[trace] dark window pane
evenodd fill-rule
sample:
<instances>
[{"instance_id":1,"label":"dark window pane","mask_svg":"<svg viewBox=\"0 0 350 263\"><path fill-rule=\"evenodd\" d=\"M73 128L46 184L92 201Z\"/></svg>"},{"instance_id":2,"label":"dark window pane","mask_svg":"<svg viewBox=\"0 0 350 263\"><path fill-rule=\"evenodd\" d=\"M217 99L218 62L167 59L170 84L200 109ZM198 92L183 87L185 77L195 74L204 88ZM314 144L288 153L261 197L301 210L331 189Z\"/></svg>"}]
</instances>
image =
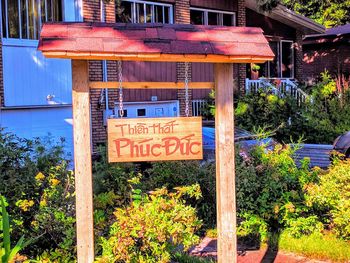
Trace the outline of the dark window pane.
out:
<instances>
[{"instance_id":1,"label":"dark window pane","mask_svg":"<svg viewBox=\"0 0 350 263\"><path fill-rule=\"evenodd\" d=\"M144 4L137 3L136 6L136 22L139 23L145 23L144 10Z\"/></svg>"},{"instance_id":2,"label":"dark window pane","mask_svg":"<svg viewBox=\"0 0 350 263\"><path fill-rule=\"evenodd\" d=\"M33 6L35 0L28 0L28 16L29 24L28 22L29 30L29 39L33 39L35 38L34 33L35 14L34 4Z\"/></svg>"},{"instance_id":3,"label":"dark window pane","mask_svg":"<svg viewBox=\"0 0 350 263\"><path fill-rule=\"evenodd\" d=\"M41 26L42 25L41 22L41 17L39 17L39 9L41 13L40 7L41 9L40 2L39 3L34 0L35 4L35 26L36 32L35 39L39 39Z\"/></svg>"},{"instance_id":4,"label":"dark window pane","mask_svg":"<svg viewBox=\"0 0 350 263\"><path fill-rule=\"evenodd\" d=\"M123 2L116 1L116 22L123 23L132 23L132 4L131 2L121 1Z\"/></svg>"},{"instance_id":5,"label":"dark window pane","mask_svg":"<svg viewBox=\"0 0 350 263\"><path fill-rule=\"evenodd\" d=\"M234 25L233 20L233 15L231 14L223 14L223 26L232 26Z\"/></svg>"},{"instance_id":6,"label":"dark window pane","mask_svg":"<svg viewBox=\"0 0 350 263\"><path fill-rule=\"evenodd\" d=\"M270 78L278 78L280 77L279 70L279 42L270 42L270 46L272 50L275 55L274 60L268 63L270 63L269 71L270 73Z\"/></svg>"},{"instance_id":7,"label":"dark window pane","mask_svg":"<svg viewBox=\"0 0 350 263\"><path fill-rule=\"evenodd\" d=\"M41 7L40 5L41 10L40 8L41 12L41 22L42 24L46 22L46 15L47 9L46 11L46 6L45 2L47 1L44 0L39 1L42 3L40 3Z\"/></svg>"},{"instance_id":8,"label":"dark window pane","mask_svg":"<svg viewBox=\"0 0 350 263\"><path fill-rule=\"evenodd\" d=\"M2 7L2 8L2 34L5 39L7 37L6 30L6 15L5 4L5 0L3 0L1 1Z\"/></svg>"},{"instance_id":9,"label":"dark window pane","mask_svg":"<svg viewBox=\"0 0 350 263\"><path fill-rule=\"evenodd\" d=\"M53 0L47 0L46 4L47 4L46 8L47 12L47 21L52 21L54 20L53 15L54 13L53 8L54 10L54 5L52 3Z\"/></svg>"},{"instance_id":10,"label":"dark window pane","mask_svg":"<svg viewBox=\"0 0 350 263\"><path fill-rule=\"evenodd\" d=\"M164 7L164 23L169 24L170 22L170 7Z\"/></svg>"},{"instance_id":11,"label":"dark window pane","mask_svg":"<svg viewBox=\"0 0 350 263\"><path fill-rule=\"evenodd\" d=\"M219 13L218 15L218 13L208 12L208 25L220 25Z\"/></svg>"},{"instance_id":12,"label":"dark window pane","mask_svg":"<svg viewBox=\"0 0 350 263\"><path fill-rule=\"evenodd\" d=\"M154 18L155 23L163 23L163 7L161 6L155 5L154 8L154 13L155 11Z\"/></svg>"},{"instance_id":13,"label":"dark window pane","mask_svg":"<svg viewBox=\"0 0 350 263\"><path fill-rule=\"evenodd\" d=\"M204 25L204 13L203 11L195 10L190 10L190 14L191 24L200 25Z\"/></svg>"},{"instance_id":14,"label":"dark window pane","mask_svg":"<svg viewBox=\"0 0 350 263\"><path fill-rule=\"evenodd\" d=\"M152 11L153 13L152 9L152 5L146 4L146 23L151 23L152 21Z\"/></svg>"},{"instance_id":15,"label":"dark window pane","mask_svg":"<svg viewBox=\"0 0 350 263\"><path fill-rule=\"evenodd\" d=\"M282 75L283 78L292 78L293 72L294 63L293 62L293 54L292 50L293 46L293 43L289 42L282 42L282 61L281 65Z\"/></svg>"},{"instance_id":16,"label":"dark window pane","mask_svg":"<svg viewBox=\"0 0 350 263\"><path fill-rule=\"evenodd\" d=\"M128 117L128 110L124 109L123 112L123 117ZM118 117L121 117L120 114L119 110L118 113Z\"/></svg>"},{"instance_id":17,"label":"dark window pane","mask_svg":"<svg viewBox=\"0 0 350 263\"><path fill-rule=\"evenodd\" d=\"M145 117L146 115L146 109L138 109L137 112L137 116L140 117Z\"/></svg>"},{"instance_id":18,"label":"dark window pane","mask_svg":"<svg viewBox=\"0 0 350 263\"><path fill-rule=\"evenodd\" d=\"M7 1L8 9L8 24L9 34L9 38L18 38L20 37L19 30L19 16L18 1L10 0L12 1Z\"/></svg>"},{"instance_id":19,"label":"dark window pane","mask_svg":"<svg viewBox=\"0 0 350 263\"><path fill-rule=\"evenodd\" d=\"M62 0L50 0L52 1L53 1L52 6L53 4L53 21L62 21L63 19L62 2ZM50 1L48 0L46 0L48 1Z\"/></svg>"},{"instance_id":20,"label":"dark window pane","mask_svg":"<svg viewBox=\"0 0 350 263\"><path fill-rule=\"evenodd\" d=\"M26 0L21 0L20 6L21 12L21 23L22 37L23 39L27 39L28 37L27 31L28 29L27 21L28 9L26 6Z\"/></svg>"}]
</instances>

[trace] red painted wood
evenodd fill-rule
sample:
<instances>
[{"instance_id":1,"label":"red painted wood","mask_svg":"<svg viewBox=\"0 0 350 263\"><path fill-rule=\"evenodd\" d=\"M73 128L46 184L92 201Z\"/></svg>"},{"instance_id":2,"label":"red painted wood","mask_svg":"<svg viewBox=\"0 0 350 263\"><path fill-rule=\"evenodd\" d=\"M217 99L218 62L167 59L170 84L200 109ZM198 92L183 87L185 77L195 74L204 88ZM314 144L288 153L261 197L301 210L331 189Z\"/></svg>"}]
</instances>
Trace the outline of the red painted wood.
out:
<instances>
[{"instance_id":1,"label":"red painted wood","mask_svg":"<svg viewBox=\"0 0 350 263\"><path fill-rule=\"evenodd\" d=\"M130 82L142 82L146 81L153 82L176 82L176 63L168 62L123 62L123 80ZM124 97L125 101L150 101L152 96L157 96L159 101L172 100L177 97L177 90L171 90L151 89L147 90L141 89L143 90L124 90Z\"/></svg>"}]
</instances>

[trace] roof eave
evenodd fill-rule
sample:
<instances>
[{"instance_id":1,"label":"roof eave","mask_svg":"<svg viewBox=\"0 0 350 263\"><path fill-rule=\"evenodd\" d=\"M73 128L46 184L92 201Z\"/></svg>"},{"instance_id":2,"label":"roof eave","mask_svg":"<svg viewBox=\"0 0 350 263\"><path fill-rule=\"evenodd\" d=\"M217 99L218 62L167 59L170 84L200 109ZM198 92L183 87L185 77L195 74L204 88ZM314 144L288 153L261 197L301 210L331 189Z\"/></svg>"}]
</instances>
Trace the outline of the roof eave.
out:
<instances>
[{"instance_id":1,"label":"roof eave","mask_svg":"<svg viewBox=\"0 0 350 263\"><path fill-rule=\"evenodd\" d=\"M246 7L271 18L298 29L306 33L311 30L312 31L322 34L326 32L326 28L322 25L306 17L296 13L284 6L279 4L276 8L269 12L264 12L260 10L257 5L255 0L246 0Z\"/></svg>"}]
</instances>

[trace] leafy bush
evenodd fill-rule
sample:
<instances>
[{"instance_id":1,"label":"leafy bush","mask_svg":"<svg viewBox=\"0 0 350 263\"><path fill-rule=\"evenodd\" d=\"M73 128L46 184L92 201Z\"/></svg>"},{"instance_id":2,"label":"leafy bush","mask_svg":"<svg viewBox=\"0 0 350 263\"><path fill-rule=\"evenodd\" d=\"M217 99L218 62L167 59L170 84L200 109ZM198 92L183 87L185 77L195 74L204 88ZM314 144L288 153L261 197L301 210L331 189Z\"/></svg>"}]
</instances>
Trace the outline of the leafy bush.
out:
<instances>
[{"instance_id":1,"label":"leafy bush","mask_svg":"<svg viewBox=\"0 0 350 263\"><path fill-rule=\"evenodd\" d=\"M145 191L149 191L153 189L160 188L164 186L170 189L180 186L199 184L202 192L202 198L196 200L192 199L187 200L189 204L197 209L198 216L203 222L205 228L211 228L216 226L216 202L215 165L211 164L202 165L197 161L176 161L174 162L160 162L152 163L152 166L146 170L145 175L142 180L141 188Z\"/></svg>"},{"instance_id":2,"label":"leafy bush","mask_svg":"<svg viewBox=\"0 0 350 263\"><path fill-rule=\"evenodd\" d=\"M117 208L115 212L116 222L112 225L109 239L102 239L103 257L97 261L99 262L170 262L172 254L183 246L184 251L200 240L195 234L201 224L197 218L195 209L189 206L181 199L183 195L187 194L191 197L199 198L201 195L199 185L192 185L194 186L177 188L175 193L169 193L166 188L162 188L142 197L138 202L133 202L128 208Z\"/></svg>"},{"instance_id":3,"label":"leafy bush","mask_svg":"<svg viewBox=\"0 0 350 263\"><path fill-rule=\"evenodd\" d=\"M282 229L289 229L294 236L316 232L320 233L323 228L312 208L307 205L305 199L306 190L305 186L318 181L318 172L309 170L309 160L303 160L301 167L297 167L292 157L296 149L286 146L277 145L274 150L268 151L260 146L255 149L251 152L251 157L247 159L243 159L239 156L236 157L236 171L237 203L239 215L239 236L252 241L257 240L266 241L268 237L268 233L278 231Z\"/></svg>"},{"instance_id":4,"label":"leafy bush","mask_svg":"<svg viewBox=\"0 0 350 263\"><path fill-rule=\"evenodd\" d=\"M302 137L306 142L313 143L332 143L336 137L345 132L350 130L350 98L350 90L346 81L333 80L327 71L322 73L320 81L309 89L310 97L304 104L298 105L297 101L292 97L288 95L280 96L275 95L271 88L258 89L255 93L251 93L239 97L235 102L235 116L236 124L240 127L250 131L254 131L258 128L267 128L276 132L274 138L281 142L287 143L297 141ZM203 109L206 118L213 118L215 110L214 93L212 93L210 98L208 98L205 109Z\"/></svg>"},{"instance_id":5,"label":"leafy bush","mask_svg":"<svg viewBox=\"0 0 350 263\"><path fill-rule=\"evenodd\" d=\"M272 93L261 89L254 93L249 93L248 95L240 97L236 103L235 116L237 125L247 130L252 131L258 127L265 127L276 131L275 138L280 141L284 141L288 142L291 138L297 141L303 132L302 127L304 126L299 126L301 122L301 109L293 98L288 96L284 98L280 98Z\"/></svg>"},{"instance_id":6,"label":"leafy bush","mask_svg":"<svg viewBox=\"0 0 350 263\"><path fill-rule=\"evenodd\" d=\"M21 237L13 248L11 250L11 242L10 229L9 216L6 210L6 202L4 197L0 195L0 211L1 209L0 218L0 226L1 234L0 236L2 240L2 242L0 242L0 258L2 263L7 263L12 262L16 259L17 255L17 253L21 250L26 246L29 245L29 241L27 242L24 241L24 236Z\"/></svg>"},{"instance_id":7,"label":"leafy bush","mask_svg":"<svg viewBox=\"0 0 350 263\"><path fill-rule=\"evenodd\" d=\"M73 174L68 168L68 163L64 160L62 143L54 143L50 138L30 140L22 139L1 129L0 134L0 182L0 194L7 196L7 200L12 213L12 234L14 240L19 240L23 235L28 239L33 238L37 241L22 251L27 255L33 257L43 253L45 249L51 249L50 253L60 254L65 258L69 255L74 255L75 233L75 216L74 185Z\"/></svg>"},{"instance_id":8,"label":"leafy bush","mask_svg":"<svg viewBox=\"0 0 350 263\"><path fill-rule=\"evenodd\" d=\"M309 205L314 207L320 213L324 215L329 215L325 223L327 223L329 228L339 237L350 241L350 202L349 198L350 186L350 160L346 161L338 161L330 168L329 172L320 175L320 180L319 184L310 184L307 188L308 193L307 196L307 201Z\"/></svg>"},{"instance_id":9,"label":"leafy bush","mask_svg":"<svg viewBox=\"0 0 350 263\"><path fill-rule=\"evenodd\" d=\"M296 238L301 238L302 236L314 234L321 234L321 233L324 229L324 225L320 222L317 216L313 215L306 218L302 217L300 217L293 219L289 220L288 223L286 230L290 235Z\"/></svg>"}]
</instances>

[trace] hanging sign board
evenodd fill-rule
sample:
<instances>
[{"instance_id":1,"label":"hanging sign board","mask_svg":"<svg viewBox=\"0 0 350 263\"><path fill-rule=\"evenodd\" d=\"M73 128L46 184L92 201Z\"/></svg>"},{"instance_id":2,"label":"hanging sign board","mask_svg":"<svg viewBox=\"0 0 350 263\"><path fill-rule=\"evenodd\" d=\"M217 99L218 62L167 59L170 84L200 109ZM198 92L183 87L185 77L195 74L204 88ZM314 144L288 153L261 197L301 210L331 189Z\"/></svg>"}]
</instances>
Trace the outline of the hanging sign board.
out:
<instances>
[{"instance_id":1,"label":"hanging sign board","mask_svg":"<svg viewBox=\"0 0 350 263\"><path fill-rule=\"evenodd\" d=\"M109 162L129 162L152 161L179 160L198 160L203 159L202 134L202 121L201 117L179 117L174 118L153 118L147 119L143 118L135 119L108 119L108 156Z\"/></svg>"}]
</instances>

